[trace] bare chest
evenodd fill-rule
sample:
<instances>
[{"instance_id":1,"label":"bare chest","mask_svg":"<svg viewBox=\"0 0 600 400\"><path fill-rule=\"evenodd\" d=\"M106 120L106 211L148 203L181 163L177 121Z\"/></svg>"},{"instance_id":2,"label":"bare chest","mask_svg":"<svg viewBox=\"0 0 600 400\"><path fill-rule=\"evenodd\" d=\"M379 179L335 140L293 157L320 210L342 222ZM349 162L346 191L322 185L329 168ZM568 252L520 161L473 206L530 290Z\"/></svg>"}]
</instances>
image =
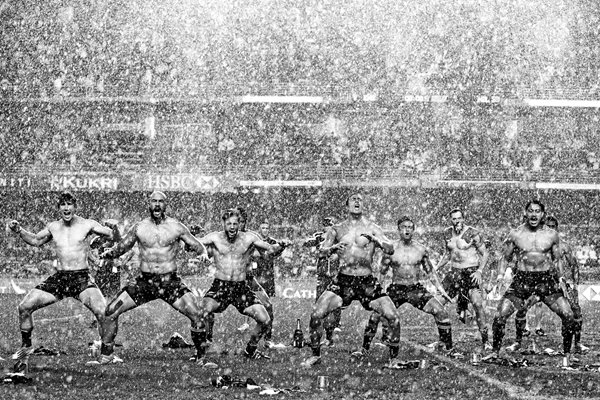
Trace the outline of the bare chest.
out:
<instances>
[{"instance_id":1,"label":"bare chest","mask_svg":"<svg viewBox=\"0 0 600 400\"><path fill-rule=\"evenodd\" d=\"M551 250L554 243L553 237L543 232L524 232L516 236L514 240L515 244L521 251L526 252L538 252L543 253L548 252Z\"/></svg>"},{"instance_id":2,"label":"bare chest","mask_svg":"<svg viewBox=\"0 0 600 400\"><path fill-rule=\"evenodd\" d=\"M87 237L89 233L89 228L88 228L82 224L78 224L73 226L57 226L50 228L50 231L55 244L58 247L64 247L71 246L83 243Z\"/></svg>"},{"instance_id":3,"label":"bare chest","mask_svg":"<svg viewBox=\"0 0 600 400\"><path fill-rule=\"evenodd\" d=\"M419 264L423 258L423 252L417 248L410 246L411 247L403 246L395 246L394 253L391 257L391 261L395 264L400 265L409 265L413 266Z\"/></svg>"},{"instance_id":4,"label":"bare chest","mask_svg":"<svg viewBox=\"0 0 600 400\"><path fill-rule=\"evenodd\" d=\"M179 236L177 231L168 226L153 226L149 223L138 228L137 234L139 242L145 247L168 247L175 244Z\"/></svg>"},{"instance_id":5,"label":"bare chest","mask_svg":"<svg viewBox=\"0 0 600 400\"><path fill-rule=\"evenodd\" d=\"M366 226L361 224L356 226L349 227L345 227L339 230L337 236L339 242L346 243L353 246L360 247L367 247L372 243L368 239L361 235L366 234L371 234L371 230Z\"/></svg>"}]
</instances>

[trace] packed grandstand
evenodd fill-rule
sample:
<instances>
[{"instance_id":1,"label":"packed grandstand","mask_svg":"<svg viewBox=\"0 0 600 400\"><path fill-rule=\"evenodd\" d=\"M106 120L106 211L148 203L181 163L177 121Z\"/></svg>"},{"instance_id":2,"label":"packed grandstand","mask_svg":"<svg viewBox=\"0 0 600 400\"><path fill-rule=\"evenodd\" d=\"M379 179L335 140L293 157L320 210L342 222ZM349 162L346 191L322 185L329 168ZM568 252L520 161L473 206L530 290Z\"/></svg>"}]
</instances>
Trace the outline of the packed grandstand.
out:
<instances>
[{"instance_id":1,"label":"packed grandstand","mask_svg":"<svg viewBox=\"0 0 600 400\"><path fill-rule=\"evenodd\" d=\"M296 243L284 269L300 273L315 259L298 244L318 228L321 217L340 214L340 201L349 188L362 188L370 197L370 214L393 236L395 220L402 214L414 215L424 240L439 253L441 244L435 236L447 222L447 211L457 205L464 207L473 223L483 227L491 243L497 246L508 229L519 222L524 200L540 196L565 227L564 233L574 245L592 256L600 241L597 235L600 154L594 138L598 136L597 71L597 4L581 1L566 10L559 0L535 7L528 1L449 3L441 6L425 1L407 8L405 2L375 1L366 12L358 1L323 7L317 1L305 0L280 6L266 1L261 10L233 1L207 2L205 12L191 10L189 2L172 3L133 1L124 4L51 1L7 3L0 8L2 27L0 77L1 186L7 219L16 218L35 230L53 217L53 194L64 189L80 192L82 213L96 219L117 218L123 230L144 214L142 194L157 188L174 193L171 213L187 223L217 230L219 210L240 203L250 210L251 224L268 219L277 235L291 238ZM53 259L50 250L27 248L5 234L0 241L3 272L24 274ZM582 257L583 264L595 265L594 257ZM18 267L25 258L28 268Z\"/></svg>"}]
</instances>

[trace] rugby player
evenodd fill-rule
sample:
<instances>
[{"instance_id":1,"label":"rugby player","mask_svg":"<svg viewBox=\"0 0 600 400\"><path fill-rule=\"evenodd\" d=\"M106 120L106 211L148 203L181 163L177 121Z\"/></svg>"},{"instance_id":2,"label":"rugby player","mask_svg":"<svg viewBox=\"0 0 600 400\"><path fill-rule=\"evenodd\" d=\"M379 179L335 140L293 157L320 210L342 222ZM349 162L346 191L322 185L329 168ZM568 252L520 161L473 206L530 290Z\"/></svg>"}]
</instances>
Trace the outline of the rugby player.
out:
<instances>
[{"instance_id":1,"label":"rugby player","mask_svg":"<svg viewBox=\"0 0 600 400\"><path fill-rule=\"evenodd\" d=\"M363 307L368 310L375 310L388 320L391 332L391 336L388 344L390 355L390 367L398 363L400 321L398 312L392 301L384 292L372 270L373 256L376 248L381 248L386 254L393 254L393 246L380 227L369 220L363 215L364 209L364 202L362 194L356 193L350 195L346 200L346 205L348 216L345 220L329 229L321 246L320 251L323 257L329 257L334 253L338 254L340 264L338 274L331 284L317 300L313 307L310 319L310 336L312 355L302 363L302 367L311 367L321 363L321 332L323 319L330 313L339 308L345 308L355 300L360 301Z\"/></svg>"},{"instance_id":2,"label":"rugby player","mask_svg":"<svg viewBox=\"0 0 600 400\"><path fill-rule=\"evenodd\" d=\"M106 300L90 274L88 261L89 245L87 240L92 233L113 240L119 240L119 234L116 225L106 222L104 226L94 220L84 218L76 214L77 208L77 200L70 192L64 192L59 195L57 205L60 219L52 222L36 234L22 228L19 222L14 220L9 223L9 228L28 244L39 247L51 241L54 246L58 260L56 267L57 271L29 292L18 306L22 346L11 358L16 361L15 370L22 370L27 364L29 357L34 351L32 344L33 320L33 312L68 297L78 300L96 316L101 341L100 364L123 362L113 354L114 342L117 328L115 322L105 317Z\"/></svg>"}]
</instances>

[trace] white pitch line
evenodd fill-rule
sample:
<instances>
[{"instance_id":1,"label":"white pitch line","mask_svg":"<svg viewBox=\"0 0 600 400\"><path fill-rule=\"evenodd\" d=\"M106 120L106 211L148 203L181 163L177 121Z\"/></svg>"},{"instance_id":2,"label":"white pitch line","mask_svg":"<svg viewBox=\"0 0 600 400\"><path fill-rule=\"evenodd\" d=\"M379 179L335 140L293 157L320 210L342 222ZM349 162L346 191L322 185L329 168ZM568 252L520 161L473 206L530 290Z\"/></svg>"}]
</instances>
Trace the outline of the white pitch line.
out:
<instances>
[{"instance_id":1,"label":"white pitch line","mask_svg":"<svg viewBox=\"0 0 600 400\"><path fill-rule=\"evenodd\" d=\"M474 376L484 381L490 385L494 386L503 391L511 398L515 399L532 400L563 400L573 398L568 396L560 396L536 395L529 393L529 391L522 387L498 380L482 372L476 367L466 364L460 363L447 357L434 353L428 348L415 342L402 338L401 337L401 342L420 350L430 355L439 361L443 363L451 364L453 366L468 373L469 375ZM578 400L591 400L598 399L598 397L591 398L587 397L577 397Z\"/></svg>"},{"instance_id":2,"label":"white pitch line","mask_svg":"<svg viewBox=\"0 0 600 400\"><path fill-rule=\"evenodd\" d=\"M79 318L83 316L83 314L76 314L76 315L61 317L51 318L35 319L35 323L48 322L62 320L66 320L75 319Z\"/></svg>"}]
</instances>

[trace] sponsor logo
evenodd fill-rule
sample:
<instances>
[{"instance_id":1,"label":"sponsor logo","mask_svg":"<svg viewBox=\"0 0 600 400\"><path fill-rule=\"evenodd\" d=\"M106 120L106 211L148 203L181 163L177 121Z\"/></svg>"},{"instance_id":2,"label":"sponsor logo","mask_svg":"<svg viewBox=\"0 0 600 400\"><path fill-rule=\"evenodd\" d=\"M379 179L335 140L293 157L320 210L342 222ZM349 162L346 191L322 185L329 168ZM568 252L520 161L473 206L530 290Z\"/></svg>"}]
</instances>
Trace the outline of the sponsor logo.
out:
<instances>
[{"instance_id":1,"label":"sponsor logo","mask_svg":"<svg viewBox=\"0 0 600 400\"><path fill-rule=\"evenodd\" d=\"M187 174L171 175L148 174L146 178L145 183L145 187L150 189L173 190L212 190L217 189L220 185L219 180L211 176L200 176Z\"/></svg>"},{"instance_id":2,"label":"sponsor logo","mask_svg":"<svg viewBox=\"0 0 600 400\"><path fill-rule=\"evenodd\" d=\"M96 177L86 177L63 175L56 175L51 177L50 182L51 190L62 190L66 189L77 190L87 189L108 190L117 190L119 182L119 178L102 176Z\"/></svg>"}]
</instances>

